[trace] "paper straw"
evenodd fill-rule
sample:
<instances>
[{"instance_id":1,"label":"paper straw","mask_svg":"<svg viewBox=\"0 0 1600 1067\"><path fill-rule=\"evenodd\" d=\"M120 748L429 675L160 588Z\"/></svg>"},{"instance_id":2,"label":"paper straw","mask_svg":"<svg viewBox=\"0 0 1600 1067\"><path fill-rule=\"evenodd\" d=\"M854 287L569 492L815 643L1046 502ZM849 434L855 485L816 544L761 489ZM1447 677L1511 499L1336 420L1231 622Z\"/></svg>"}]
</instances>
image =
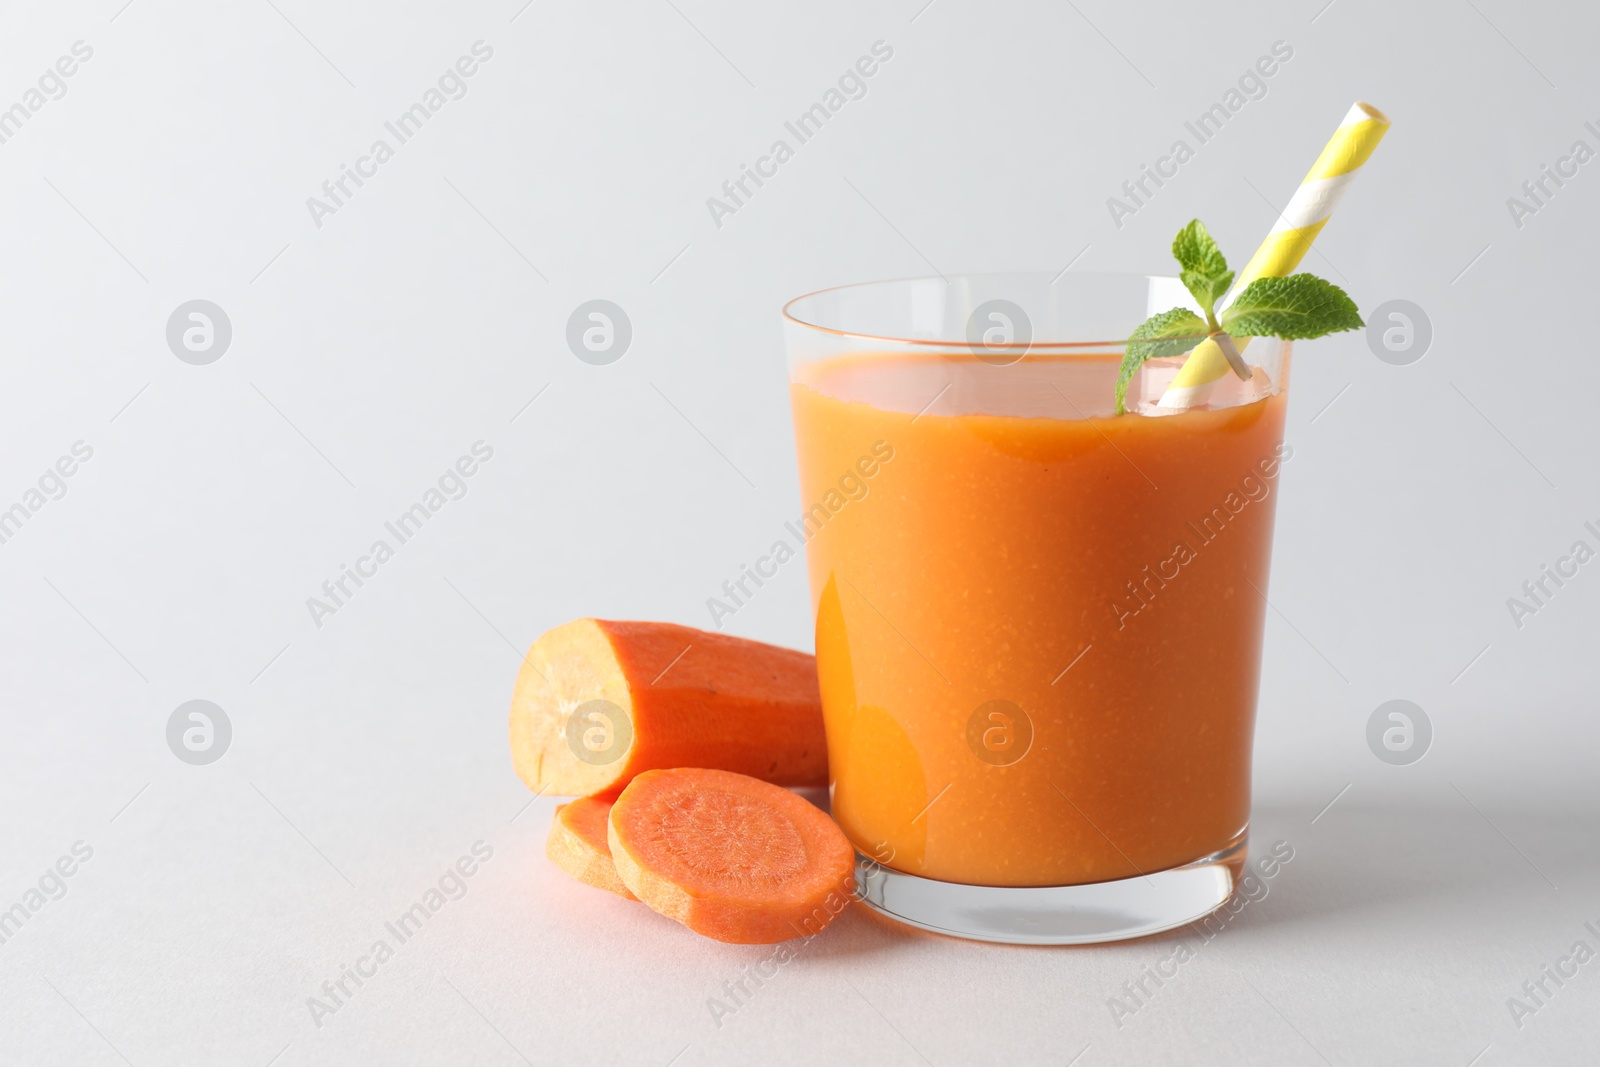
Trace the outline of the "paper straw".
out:
<instances>
[{"instance_id":1,"label":"paper straw","mask_svg":"<svg viewBox=\"0 0 1600 1067\"><path fill-rule=\"evenodd\" d=\"M1258 277L1284 277L1295 270L1334 210L1345 191L1391 126L1389 118L1369 104L1358 102L1353 105L1269 233L1217 309L1219 313L1241 291ZM1157 405L1163 409L1182 409L1206 402L1213 383L1231 371L1227 359L1217 343L1207 338L1194 349ZM1242 350L1250 339L1240 338L1237 346Z\"/></svg>"}]
</instances>

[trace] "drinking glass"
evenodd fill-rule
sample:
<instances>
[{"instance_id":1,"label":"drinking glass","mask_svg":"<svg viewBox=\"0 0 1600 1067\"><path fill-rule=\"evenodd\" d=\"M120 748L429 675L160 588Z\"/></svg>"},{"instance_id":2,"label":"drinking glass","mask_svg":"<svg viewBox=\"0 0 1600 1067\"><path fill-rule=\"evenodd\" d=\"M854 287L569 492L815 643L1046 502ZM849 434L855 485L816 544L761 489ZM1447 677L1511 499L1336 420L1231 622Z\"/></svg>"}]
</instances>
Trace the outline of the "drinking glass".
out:
<instances>
[{"instance_id":1,"label":"drinking glass","mask_svg":"<svg viewBox=\"0 0 1600 1067\"><path fill-rule=\"evenodd\" d=\"M1230 898L1245 865L1253 733L1278 472L1289 451L1282 443L1290 344L1258 338L1243 348L1251 379L1228 375L1185 410L1157 406L1182 357L1151 360L1128 382L1126 414L1114 414L1125 337L1150 314L1192 303L1178 279L1135 275L1007 274L922 278L845 286L797 298L783 310L804 511L794 525L806 539L834 816L858 850L857 893L871 908L911 926L982 940L1052 945L1139 937L1194 921Z\"/></svg>"}]
</instances>

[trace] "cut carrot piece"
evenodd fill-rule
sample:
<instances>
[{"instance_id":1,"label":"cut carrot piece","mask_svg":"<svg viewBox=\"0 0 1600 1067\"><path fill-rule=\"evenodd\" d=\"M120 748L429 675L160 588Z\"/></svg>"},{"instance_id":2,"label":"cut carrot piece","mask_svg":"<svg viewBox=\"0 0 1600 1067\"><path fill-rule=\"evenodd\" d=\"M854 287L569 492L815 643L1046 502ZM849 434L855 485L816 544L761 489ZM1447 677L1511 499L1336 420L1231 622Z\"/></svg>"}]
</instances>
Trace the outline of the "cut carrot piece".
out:
<instances>
[{"instance_id":1,"label":"cut carrot piece","mask_svg":"<svg viewBox=\"0 0 1600 1067\"><path fill-rule=\"evenodd\" d=\"M609 822L609 843L618 876L641 901L699 934L725 942L751 944L772 943L817 933L841 913L850 902L853 885L854 850L840 829L825 813L791 791L744 775L719 770L681 769L647 771L634 778L613 805Z\"/></svg>"},{"instance_id":2,"label":"cut carrot piece","mask_svg":"<svg viewBox=\"0 0 1600 1067\"><path fill-rule=\"evenodd\" d=\"M824 786L827 781L827 753L814 658L801 652L671 624L583 619L550 630L532 645L517 679L510 716L510 738L515 771L532 788L561 795L613 795L642 771L686 766L731 770L787 786Z\"/></svg>"},{"instance_id":3,"label":"cut carrot piece","mask_svg":"<svg viewBox=\"0 0 1600 1067\"><path fill-rule=\"evenodd\" d=\"M557 866L580 881L633 901L638 899L622 882L613 863L608 842L608 819L612 804L598 798L581 798L557 808L546 846L547 855Z\"/></svg>"}]
</instances>

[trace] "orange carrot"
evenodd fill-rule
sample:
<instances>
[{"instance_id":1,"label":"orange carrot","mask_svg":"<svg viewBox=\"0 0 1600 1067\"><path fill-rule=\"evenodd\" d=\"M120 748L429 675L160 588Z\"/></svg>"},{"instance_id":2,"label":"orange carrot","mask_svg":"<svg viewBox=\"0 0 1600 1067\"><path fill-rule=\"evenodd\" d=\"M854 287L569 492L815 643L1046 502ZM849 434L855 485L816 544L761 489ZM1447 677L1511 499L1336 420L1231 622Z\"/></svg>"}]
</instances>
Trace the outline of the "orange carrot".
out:
<instances>
[{"instance_id":1,"label":"orange carrot","mask_svg":"<svg viewBox=\"0 0 1600 1067\"><path fill-rule=\"evenodd\" d=\"M613 863L608 842L608 818L612 805L606 801L594 798L581 798L557 808L546 846L547 855L556 865L581 882L606 890L631 901L639 899L621 882Z\"/></svg>"},{"instance_id":2,"label":"orange carrot","mask_svg":"<svg viewBox=\"0 0 1600 1067\"><path fill-rule=\"evenodd\" d=\"M561 795L614 795L641 771L684 766L726 769L787 786L822 786L827 784L827 756L814 657L797 651L666 623L580 620L550 630L532 645L517 679L510 716L510 739L515 770L531 788Z\"/></svg>"},{"instance_id":3,"label":"orange carrot","mask_svg":"<svg viewBox=\"0 0 1600 1067\"><path fill-rule=\"evenodd\" d=\"M641 901L697 933L725 942L748 944L773 943L818 932L842 912L852 898L854 849L829 816L793 792L751 777L720 770L681 768L647 771L634 778L611 807L608 841L618 876Z\"/></svg>"}]
</instances>

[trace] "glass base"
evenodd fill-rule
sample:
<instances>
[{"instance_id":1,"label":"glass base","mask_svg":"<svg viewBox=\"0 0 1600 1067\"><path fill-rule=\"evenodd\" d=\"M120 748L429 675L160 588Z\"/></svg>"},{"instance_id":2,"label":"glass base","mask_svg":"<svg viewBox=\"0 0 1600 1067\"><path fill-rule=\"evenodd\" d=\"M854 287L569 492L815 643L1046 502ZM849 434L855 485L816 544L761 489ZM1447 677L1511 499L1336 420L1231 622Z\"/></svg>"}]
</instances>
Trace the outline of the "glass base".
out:
<instances>
[{"instance_id":1,"label":"glass base","mask_svg":"<svg viewBox=\"0 0 1600 1067\"><path fill-rule=\"evenodd\" d=\"M875 911L895 921L937 933L978 941L1041 945L1091 944L1137 938L1184 926L1209 914L1229 899L1242 873L1248 839L1244 831L1228 847L1185 865L1127 879L1078 885L1046 887L988 887L939 881L890 870L858 852L856 868L856 897Z\"/></svg>"}]
</instances>

